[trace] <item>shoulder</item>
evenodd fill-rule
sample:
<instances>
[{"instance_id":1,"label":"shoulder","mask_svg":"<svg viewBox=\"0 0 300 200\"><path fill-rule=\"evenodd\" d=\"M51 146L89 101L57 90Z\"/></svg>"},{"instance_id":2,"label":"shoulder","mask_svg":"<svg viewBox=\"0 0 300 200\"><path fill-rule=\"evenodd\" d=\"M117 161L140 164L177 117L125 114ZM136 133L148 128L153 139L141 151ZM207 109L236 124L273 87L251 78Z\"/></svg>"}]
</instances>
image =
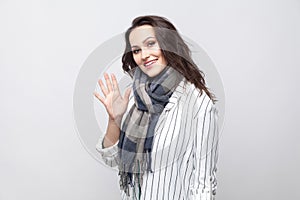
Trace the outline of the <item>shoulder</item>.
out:
<instances>
[{"instance_id":1,"label":"shoulder","mask_svg":"<svg viewBox=\"0 0 300 200\"><path fill-rule=\"evenodd\" d=\"M201 90L195 86L195 85L190 82L186 81L184 85L184 103L189 111L193 116L194 119L197 115L202 115L207 112L212 111L210 110L214 109L214 103L206 93L205 91Z\"/></svg>"}]
</instances>

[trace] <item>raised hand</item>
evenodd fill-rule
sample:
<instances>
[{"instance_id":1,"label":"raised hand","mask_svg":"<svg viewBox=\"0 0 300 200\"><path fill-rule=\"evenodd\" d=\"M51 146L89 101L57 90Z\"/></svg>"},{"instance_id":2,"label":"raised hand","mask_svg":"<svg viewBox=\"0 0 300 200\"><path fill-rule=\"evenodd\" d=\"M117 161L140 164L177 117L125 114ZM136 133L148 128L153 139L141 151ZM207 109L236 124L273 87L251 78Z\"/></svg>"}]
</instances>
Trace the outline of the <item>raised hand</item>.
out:
<instances>
[{"instance_id":1,"label":"raised hand","mask_svg":"<svg viewBox=\"0 0 300 200\"><path fill-rule=\"evenodd\" d=\"M101 95L96 92L94 92L95 97L104 105L109 116L109 120L113 120L120 124L122 118L124 113L126 112L128 105L131 88L127 88L125 92L124 97L122 97L119 88L118 83L114 74L111 74L111 80L107 73L105 73L104 76L106 83L106 87L100 78L98 82L103 94L104 94L104 97L100 96Z\"/></svg>"}]
</instances>

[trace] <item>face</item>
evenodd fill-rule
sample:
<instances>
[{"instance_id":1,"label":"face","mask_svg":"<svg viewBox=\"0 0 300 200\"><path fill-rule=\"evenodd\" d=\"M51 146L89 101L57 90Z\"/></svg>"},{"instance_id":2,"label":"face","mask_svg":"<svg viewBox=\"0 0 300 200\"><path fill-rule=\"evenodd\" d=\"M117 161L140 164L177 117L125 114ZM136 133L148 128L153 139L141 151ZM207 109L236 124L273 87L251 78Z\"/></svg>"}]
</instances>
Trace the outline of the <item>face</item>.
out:
<instances>
[{"instance_id":1,"label":"face","mask_svg":"<svg viewBox=\"0 0 300 200\"><path fill-rule=\"evenodd\" d=\"M167 65L167 62L164 57L157 41L153 27L149 25L145 25L134 28L129 35L129 40L134 60L136 63L144 73L150 77L154 77L158 75Z\"/></svg>"}]
</instances>

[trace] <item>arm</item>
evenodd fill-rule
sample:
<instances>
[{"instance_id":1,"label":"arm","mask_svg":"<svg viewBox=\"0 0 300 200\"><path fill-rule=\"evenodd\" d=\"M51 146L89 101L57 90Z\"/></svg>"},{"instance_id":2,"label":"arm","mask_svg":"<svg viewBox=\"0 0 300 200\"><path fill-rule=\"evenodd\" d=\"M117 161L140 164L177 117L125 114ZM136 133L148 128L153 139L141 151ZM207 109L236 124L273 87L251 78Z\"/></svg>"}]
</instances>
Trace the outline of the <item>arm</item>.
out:
<instances>
[{"instance_id":1,"label":"arm","mask_svg":"<svg viewBox=\"0 0 300 200\"><path fill-rule=\"evenodd\" d=\"M106 132L105 137L104 137L102 145L103 145L103 148L111 147L112 146L119 140L120 131L120 127L122 118L117 120L116 120L109 118Z\"/></svg>"},{"instance_id":2,"label":"arm","mask_svg":"<svg viewBox=\"0 0 300 200\"><path fill-rule=\"evenodd\" d=\"M100 153L101 157L105 164L109 166L109 167L113 167L117 166L118 162L118 149L117 145L118 143L119 137L118 137L120 133L119 123L114 121L113 119L109 119L106 133L105 135L101 135L96 146L96 150Z\"/></svg>"},{"instance_id":3,"label":"arm","mask_svg":"<svg viewBox=\"0 0 300 200\"><path fill-rule=\"evenodd\" d=\"M117 162L117 151L118 153L117 143L119 139L120 132L120 128L123 116L127 109L129 101L130 91L132 89L128 88L125 92L124 97L122 97L119 88L118 83L114 74L111 75L111 80L107 73L105 72L104 77L106 81L106 87L100 78L98 82L103 93L104 97L96 92L94 92L95 97L104 105L108 114L109 118L108 122L105 136L101 135L96 146L96 148L100 153L105 163L111 167L116 166Z\"/></svg>"},{"instance_id":4,"label":"arm","mask_svg":"<svg viewBox=\"0 0 300 200\"><path fill-rule=\"evenodd\" d=\"M118 162L118 146L119 137L114 138L114 134L118 134L119 136L120 132L120 127L118 124L121 122L116 122L111 119L109 119L107 128L106 133L105 135L100 135L100 136L96 145L96 150L100 153L101 157L105 164L109 166L109 167L113 167L117 166ZM134 100L133 96L130 96L128 106L130 108L134 105ZM123 120L124 120L128 113L128 109L124 114L122 120ZM107 140L108 145L106 147L105 141ZM113 136L110 136L110 134L113 134ZM110 138L113 137L113 139ZM116 131L118 132L113 132ZM112 140L115 139L114 141ZM123 121L121 123L122 124Z\"/></svg>"},{"instance_id":5,"label":"arm","mask_svg":"<svg viewBox=\"0 0 300 200\"><path fill-rule=\"evenodd\" d=\"M207 97L203 102L195 111L196 132L194 144L193 157L194 167L193 180L190 187L192 199L199 199L211 200L215 199L217 185L216 174L217 169L216 165L218 157L218 127L217 120L218 114L216 108L210 99Z\"/></svg>"},{"instance_id":6,"label":"arm","mask_svg":"<svg viewBox=\"0 0 300 200\"><path fill-rule=\"evenodd\" d=\"M101 135L99 138L98 143L96 145L96 150L100 153L102 161L108 166L111 167L116 167L118 163L118 148L117 146L118 142L115 144L109 147L105 148L102 145L104 139L104 135Z\"/></svg>"}]
</instances>

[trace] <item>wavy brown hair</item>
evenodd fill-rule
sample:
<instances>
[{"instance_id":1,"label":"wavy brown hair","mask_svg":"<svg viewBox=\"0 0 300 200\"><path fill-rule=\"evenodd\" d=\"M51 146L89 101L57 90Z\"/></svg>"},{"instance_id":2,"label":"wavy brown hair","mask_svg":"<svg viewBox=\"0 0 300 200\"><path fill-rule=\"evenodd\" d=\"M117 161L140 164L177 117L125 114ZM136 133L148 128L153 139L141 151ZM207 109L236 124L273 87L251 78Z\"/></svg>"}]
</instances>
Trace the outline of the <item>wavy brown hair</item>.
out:
<instances>
[{"instance_id":1,"label":"wavy brown hair","mask_svg":"<svg viewBox=\"0 0 300 200\"><path fill-rule=\"evenodd\" d=\"M175 27L170 21L163 17L151 15L137 17L133 20L131 25L125 33L125 40L126 44L125 51L122 57L122 67L125 72L127 72L131 77L135 67L138 67L134 60L129 39L129 35L134 28L144 25L151 25L154 29L155 35L163 55L167 61L168 65L172 67L183 75L186 79L188 81L195 85L201 92L204 91L215 103L215 96L209 90L206 85L204 77L204 73L200 70L194 62L191 57L191 52L187 44L185 43Z\"/></svg>"}]
</instances>

